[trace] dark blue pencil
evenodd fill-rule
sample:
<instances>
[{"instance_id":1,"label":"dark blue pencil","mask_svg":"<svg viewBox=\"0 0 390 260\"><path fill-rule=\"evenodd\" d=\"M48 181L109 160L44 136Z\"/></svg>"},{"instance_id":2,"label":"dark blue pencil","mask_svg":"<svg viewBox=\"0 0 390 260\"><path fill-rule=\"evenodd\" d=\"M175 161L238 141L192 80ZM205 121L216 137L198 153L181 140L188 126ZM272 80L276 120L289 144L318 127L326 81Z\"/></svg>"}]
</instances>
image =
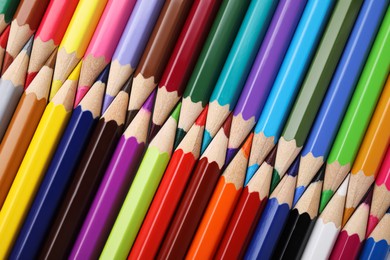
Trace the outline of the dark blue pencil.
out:
<instances>
[{"instance_id":1,"label":"dark blue pencil","mask_svg":"<svg viewBox=\"0 0 390 260\"><path fill-rule=\"evenodd\" d=\"M247 259L270 259L276 246L289 214L292 204L298 171L299 163L299 158L297 158L291 166L283 178L272 193L264 210L261 218L257 226L244 258Z\"/></svg>"},{"instance_id":2,"label":"dark blue pencil","mask_svg":"<svg viewBox=\"0 0 390 260\"><path fill-rule=\"evenodd\" d=\"M58 206L76 167L83 149L87 142L90 134L96 123L100 115L101 107L109 70L108 66L99 77L97 81L74 111L59 144L56 152L41 185L12 251L11 255L11 259L23 259L36 258L54 217Z\"/></svg>"}]
</instances>

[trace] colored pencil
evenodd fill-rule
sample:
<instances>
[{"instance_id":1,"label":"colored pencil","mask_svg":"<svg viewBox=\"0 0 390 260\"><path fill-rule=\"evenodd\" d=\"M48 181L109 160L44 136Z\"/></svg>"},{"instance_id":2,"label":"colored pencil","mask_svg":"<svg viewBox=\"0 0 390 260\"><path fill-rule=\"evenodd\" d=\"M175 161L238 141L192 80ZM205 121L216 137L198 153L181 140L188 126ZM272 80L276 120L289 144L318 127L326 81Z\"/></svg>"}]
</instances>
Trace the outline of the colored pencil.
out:
<instances>
[{"instance_id":1,"label":"colored pencil","mask_svg":"<svg viewBox=\"0 0 390 260\"><path fill-rule=\"evenodd\" d=\"M173 108L181 98L185 88L193 69L211 25L217 12L222 0L195 0L190 11L164 71L158 87L154 111L152 118L152 124L149 138L152 139L159 130Z\"/></svg>"},{"instance_id":2,"label":"colored pencil","mask_svg":"<svg viewBox=\"0 0 390 260\"><path fill-rule=\"evenodd\" d=\"M6 71L15 58L33 35L37 29L48 4L50 0L21 0L21 1L17 9L11 24L10 33L2 68L2 75Z\"/></svg>"},{"instance_id":3,"label":"colored pencil","mask_svg":"<svg viewBox=\"0 0 390 260\"><path fill-rule=\"evenodd\" d=\"M380 98L361 146L351 171L351 178L348 190L343 220L343 224L345 224L369 188L374 182L379 171L382 160L386 153L390 140L390 76L380 97Z\"/></svg>"},{"instance_id":4,"label":"colored pencil","mask_svg":"<svg viewBox=\"0 0 390 260\"><path fill-rule=\"evenodd\" d=\"M128 109L127 124L129 124L146 99L160 81L164 70L185 21L194 0L167 0L164 5L144 51L134 75L134 79Z\"/></svg>"},{"instance_id":5,"label":"colored pencil","mask_svg":"<svg viewBox=\"0 0 390 260\"><path fill-rule=\"evenodd\" d=\"M0 239L3 243L0 243L0 258L7 258L10 252L25 218L29 210L44 174L50 162L52 156L71 115L76 87L81 65L80 63L72 73L59 92L47 106L38 125L33 137L7 196L0 213Z\"/></svg>"},{"instance_id":6,"label":"colored pencil","mask_svg":"<svg viewBox=\"0 0 390 260\"><path fill-rule=\"evenodd\" d=\"M10 23L17 8L20 0L6 0L0 2L0 34L2 33L9 24Z\"/></svg>"},{"instance_id":7,"label":"colored pencil","mask_svg":"<svg viewBox=\"0 0 390 260\"><path fill-rule=\"evenodd\" d=\"M347 43L341 58L319 111L302 152L300 171L298 175L297 186L295 194L294 201L297 201L304 191L310 180L323 164L327 157L342 120L345 112L358 80L385 12L389 1L385 0L377 1L365 1L362 6L355 24Z\"/></svg>"},{"instance_id":8,"label":"colored pencil","mask_svg":"<svg viewBox=\"0 0 390 260\"><path fill-rule=\"evenodd\" d=\"M186 258L189 259L209 259L213 258L218 248L219 242L222 237L242 191L243 187L249 154L253 136L251 133L240 150L226 169L219 179L200 223L187 253Z\"/></svg>"},{"instance_id":9,"label":"colored pencil","mask_svg":"<svg viewBox=\"0 0 390 260\"><path fill-rule=\"evenodd\" d=\"M275 79L297 25L308 0L301 0L297 1L291 0L281 0L279 3L273 16L263 42L257 55L236 106L234 109L231 134L229 141L226 163L229 163L237 151L244 139L255 125Z\"/></svg>"},{"instance_id":10,"label":"colored pencil","mask_svg":"<svg viewBox=\"0 0 390 260\"><path fill-rule=\"evenodd\" d=\"M345 201L350 175L347 175L345 179L338 189L337 191L316 221L305 249L301 258L305 260L314 259L328 259L339 232L341 228L342 218L342 214L344 207Z\"/></svg>"},{"instance_id":11,"label":"colored pencil","mask_svg":"<svg viewBox=\"0 0 390 260\"><path fill-rule=\"evenodd\" d=\"M246 11L250 1L248 0L237 1L231 0L223 0L211 28L190 78L183 94L182 107L175 140L175 147L177 147L208 102L209 98L224 64Z\"/></svg>"},{"instance_id":12,"label":"colored pencil","mask_svg":"<svg viewBox=\"0 0 390 260\"><path fill-rule=\"evenodd\" d=\"M384 216L386 209L390 207L390 152L390 148L388 148L377 177L375 183L373 195L372 205L371 206L366 235L367 238L374 229L380 220Z\"/></svg>"},{"instance_id":13,"label":"colored pencil","mask_svg":"<svg viewBox=\"0 0 390 260\"><path fill-rule=\"evenodd\" d=\"M21 96L23 92L23 88L25 81L25 76L31 51L32 43L32 37L23 48L9 68L2 76L0 79L0 143L6 131L10 121L19 101Z\"/></svg>"},{"instance_id":14,"label":"colored pencil","mask_svg":"<svg viewBox=\"0 0 390 260\"><path fill-rule=\"evenodd\" d=\"M7 44L9 36L10 28L10 26L7 26L1 34L0 37L0 69L1 71L2 67L4 56L6 49Z\"/></svg>"},{"instance_id":15,"label":"colored pencil","mask_svg":"<svg viewBox=\"0 0 390 260\"><path fill-rule=\"evenodd\" d=\"M88 91L97 77L110 62L117 45L135 4L136 0L109 0L100 19L96 29L85 53L83 59L79 83L78 84L78 89L76 95L75 105L76 107Z\"/></svg>"},{"instance_id":16,"label":"colored pencil","mask_svg":"<svg viewBox=\"0 0 390 260\"><path fill-rule=\"evenodd\" d=\"M183 259L189 247L198 225L207 206L208 202L217 183L224 164L232 116L230 115L210 145L201 156L196 166L188 183L185 191L177 208L166 235L161 245L157 258L162 259Z\"/></svg>"},{"instance_id":17,"label":"colored pencil","mask_svg":"<svg viewBox=\"0 0 390 260\"><path fill-rule=\"evenodd\" d=\"M270 183L271 181L274 162L276 153L276 149L274 148L265 159L251 180L247 183L242 192L236 206L222 239L215 257L218 259L223 259L228 257L232 257L232 259L242 259L244 255L258 221L268 200Z\"/></svg>"},{"instance_id":18,"label":"colored pencil","mask_svg":"<svg viewBox=\"0 0 390 260\"><path fill-rule=\"evenodd\" d=\"M353 165L356 156L378 99L384 85L389 72L389 67L390 45L390 11L388 8L371 50L349 105L334 142L327 160L326 171L320 209L322 210Z\"/></svg>"},{"instance_id":19,"label":"colored pencil","mask_svg":"<svg viewBox=\"0 0 390 260\"><path fill-rule=\"evenodd\" d=\"M46 107L52 77L54 68L56 51L49 58L44 66L37 75L37 79L33 81L29 88L23 93L3 139L0 145L0 161L2 162L0 165L0 208L1 208L16 174L23 159L25 153L33 136L37 126Z\"/></svg>"},{"instance_id":20,"label":"colored pencil","mask_svg":"<svg viewBox=\"0 0 390 260\"><path fill-rule=\"evenodd\" d=\"M325 170L325 167L322 167L309 185L307 189L289 214L287 221L276 247L273 255L273 259L300 259L304 250L318 215L319 204Z\"/></svg>"},{"instance_id":21,"label":"colored pencil","mask_svg":"<svg viewBox=\"0 0 390 260\"><path fill-rule=\"evenodd\" d=\"M202 143L202 153L203 153L229 114L234 108L256 56L275 9L279 1L265 0L253 0L250 4L244 18L222 70L220 74L210 98L205 130Z\"/></svg>"},{"instance_id":22,"label":"colored pencil","mask_svg":"<svg viewBox=\"0 0 390 260\"><path fill-rule=\"evenodd\" d=\"M390 207L386 213L373 231L370 236L366 241L360 255L360 259L374 260L375 259L385 259L388 257L390 249Z\"/></svg>"},{"instance_id":23,"label":"colored pencil","mask_svg":"<svg viewBox=\"0 0 390 260\"><path fill-rule=\"evenodd\" d=\"M146 216L129 255L129 259L143 259L154 258L158 252L159 247L169 226L171 220L174 215L177 206L183 193L187 183L190 178L193 169L200 155L200 149L207 112L207 106L199 116L187 135L175 150L165 172L155 196Z\"/></svg>"},{"instance_id":24,"label":"colored pencil","mask_svg":"<svg viewBox=\"0 0 390 260\"><path fill-rule=\"evenodd\" d=\"M108 82L103 107L103 112L107 109L110 104L121 88L133 73L138 64L147 42L164 3L164 0L150 0L148 1L137 1L114 53L112 59Z\"/></svg>"},{"instance_id":25,"label":"colored pencil","mask_svg":"<svg viewBox=\"0 0 390 260\"><path fill-rule=\"evenodd\" d=\"M293 199L295 184L296 186L296 177L298 173L299 159L296 160L289 169L286 175L271 194L263 213L256 227L252 238L245 255L245 259L270 259L273 253L284 226L287 220L288 214L291 208Z\"/></svg>"},{"instance_id":26,"label":"colored pencil","mask_svg":"<svg viewBox=\"0 0 390 260\"><path fill-rule=\"evenodd\" d=\"M245 183L248 183L250 179L262 163L264 159L274 146L279 138L289 112L306 73L331 12L333 8L334 1L309 0L303 13L290 45L268 97L255 128L248 169Z\"/></svg>"},{"instance_id":27,"label":"colored pencil","mask_svg":"<svg viewBox=\"0 0 390 260\"><path fill-rule=\"evenodd\" d=\"M108 0L80 0L69 24L59 46L56 63L50 95L50 100L52 99L62 85L62 84L73 69L79 62L84 55L90 41Z\"/></svg>"},{"instance_id":28,"label":"colored pencil","mask_svg":"<svg viewBox=\"0 0 390 260\"><path fill-rule=\"evenodd\" d=\"M365 200L363 201L357 209L343 228L338 236L329 258L330 260L353 259L357 259L360 249L365 238L368 216L369 218L370 206L372 198L372 190L370 190L366 196Z\"/></svg>"},{"instance_id":29,"label":"colored pencil","mask_svg":"<svg viewBox=\"0 0 390 260\"><path fill-rule=\"evenodd\" d=\"M42 19L35 35L30 61L28 69L28 73L25 86L28 87L38 72L43 66L50 55L59 45L65 33L67 27L72 17L74 11L79 1L80 0L51 0Z\"/></svg>"},{"instance_id":30,"label":"colored pencil","mask_svg":"<svg viewBox=\"0 0 390 260\"><path fill-rule=\"evenodd\" d=\"M99 259L123 259L127 257L146 214L171 156L177 122L180 111L181 103L179 103L169 118L160 131L149 145L132 184L127 194L117 218L101 254Z\"/></svg>"},{"instance_id":31,"label":"colored pencil","mask_svg":"<svg viewBox=\"0 0 390 260\"><path fill-rule=\"evenodd\" d=\"M278 149L276 157L273 179L271 183L271 192L293 161L300 152L305 142L323 98L325 94L341 55L362 3L362 0L347 0L337 2L326 28L325 31L298 95L290 113L283 131L282 135L279 140Z\"/></svg>"},{"instance_id":32,"label":"colored pencil","mask_svg":"<svg viewBox=\"0 0 390 260\"><path fill-rule=\"evenodd\" d=\"M26 258L31 257L36 258L50 228L50 226L55 216L67 187L73 175L74 170L83 149L96 122L96 117L99 115L108 71L107 69L106 76L102 75L94 86L89 95L85 96L82 103L74 110L67 126L63 134L56 151L41 184L27 216L11 254L11 258Z\"/></svg>"},{"instance_id":33,"label":"colored pencil","mask_svg":"<svg viewBox=\"0 0 390 260\"><path fill-rule=\"evenodd\" d=\"M84 258L97 259L101 252L125 197L140 163L146 146L145 144L155 96L155 90L149 97L139 112L120 138L107 169L79 233L71 253L70 259Z\"/></svg>"}]
</instances>

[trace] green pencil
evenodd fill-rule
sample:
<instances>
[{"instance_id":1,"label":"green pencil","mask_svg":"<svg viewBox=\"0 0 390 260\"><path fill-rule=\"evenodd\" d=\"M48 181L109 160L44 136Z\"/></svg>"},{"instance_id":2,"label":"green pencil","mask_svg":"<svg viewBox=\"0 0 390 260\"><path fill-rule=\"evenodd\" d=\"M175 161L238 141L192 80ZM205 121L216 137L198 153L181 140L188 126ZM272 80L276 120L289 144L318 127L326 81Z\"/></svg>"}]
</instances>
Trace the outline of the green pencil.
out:
<instances>
[{"instance_id":1,"label":"green pencil","mask_svg":"<svg viewBox=\"0 0 390 260\"><path fill-rule=\"evenodd\" d=\"M296 157L300 152L309 132L337 65L351 30L352 30L355 20L359 12L363 0L343 0L337 2L313 60L307 73L299 93L280 138L275 162L275 166L271 186L271 191L274 188Z\"/></svg>"},{"instance_id":2,"label":"green pencil","mask_svg":"<svg viewBox=\"0 0 390 260\"><path fill-rule=\"evenodd\" d=\"M163 174L171 156L177 123L181 107L181 103L179 103L169 118L148 147L132 184L112 229L99 259L126 259L143 221Z\"/></svg>"},{"instance_id":3,"label":"green pencil","mask_svg":"<svg viewBox=\"0 0 390 260\"><path fill-rule=\"evenodd\" d=\"M0 34L1 34L9 23L10 23L17 8L20 0L4 0L0 1Z\"/></svg>"},{"instance_id":4,"label":"green pencil","mask_svg":"<svg viewBox=\"0 0 390 260\"><path fill-rule=\"evenodd\" d=\"M320 211L324 208L353 165L355 158L380 95L389 73L390 65L390 9L388 9L378 33L356 88L331 150L327 161L324 184L321 200Z\"/></svg>"},{"instance_id":5,"label":"green pencil","mask_svg":"<svg viewBox=\"0 0 390 260\"><path fill-rule=\"evenodd\" d=\"M178 124L178 128L175 140L175 148L177 146L203 110L209 100L212 91L215 85L234 40L246 11L250 1L248 0L223 0L204 45L190 79L183 95L182 107Z\"/></svg>"}]
</instances>

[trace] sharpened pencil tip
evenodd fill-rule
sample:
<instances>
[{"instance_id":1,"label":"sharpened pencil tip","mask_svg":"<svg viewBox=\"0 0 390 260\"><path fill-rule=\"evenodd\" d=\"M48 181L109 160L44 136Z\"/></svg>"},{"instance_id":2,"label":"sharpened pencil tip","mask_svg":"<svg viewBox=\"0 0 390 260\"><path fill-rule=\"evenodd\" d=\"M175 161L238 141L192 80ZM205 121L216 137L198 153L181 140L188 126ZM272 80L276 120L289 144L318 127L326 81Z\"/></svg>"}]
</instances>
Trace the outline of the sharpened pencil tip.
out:
<instances>
[{"instance_id":1,"label":"sharpened pencil tip","mask_svg":"<svg viewBox=\"0 0 390 260\"><path fill-rule=\"evenodd\" d=\"M108 80L109 71L110 67L110 65L109 63L99 75L96 80L96 82L99 81L106 84Z\"/></svg>"},{"instance_id":2,"label":"sharpened pencil tip","mask_svg":"<svg viewBox=\"0 0 390 260\"><path fill-rule=\"evenodd\" d=\"M370 235L376 226L379 222L379 221L378 217L374 216L375 215L370 215L368 221L367 229L366 234L366 238Z\"/></svg>"},{"instance_id":3,"label":"sharpened pencil tip","mask_svg":"<svg viewBox=\"0 0 390 260\"><path fill-rule=\"evenodd\" d=\"M178 128L176 132L175 140L174 145L174 149L176 149L184 137L185 137L186 133L182 128Z\"/></svg>"},{"instance_id":4,"label":"sharpened pencil tip","mask_svg":"<svg viewBox=\"0 0 390 260\"><path fill-rule=\"evenodd\" d=\"M322 192L320 204L320 212L319 210L320 214L324 209L328 203L329 201L332 197L334 193L332 190L326 190Z\"/></svg>"},{"instance_id":5,"label":"sharpened pencil tip","mask_svg":"<svg viewBox=\"0 0 390 260\"><path fill-rule=\"evenodd\" d=\"M225 165L228 165L234 157L238 150L239 149L233 148L229 148L228 147L225 161Z\"/></svg>"},{"instance_id":6,"label":"sharpened pencil tip","mask_svg":"<svg viewBox=\"0 0 390 260\"><path fill-rule=\"evenodd\" d=\"M280 181L280 176L277 170L274 169L273 171L271 183L270 190L270 195L276 187L277 185Z\"/></svg>"},{"instance_id":7,"label":"sharpened pencil tip","mask_svg":"<svg viewBox=\"0 0 390 260\"><path fill-rule=\"evenodd\" d=\"M2 76L8 68L10 66L14 59L8 52L6 52L3 60L3 65L1 73Z\"/></svg>"},{"instance_id":8,"label":"sharpened pencil tip","mask_svg":"<svg viewBox=\"0 0 390 260\"><path fill-rule=\"evenodd\" d=\"M103 104L102 110L102 114L104 114L104 113L110 105L114 99L114 97L110 95L106 94L105 93Z\"/></svg>"},{"instance_id":9,"label":"sharpened pencil tip","mask_svg":"<svg viewBox=\"0 0 390 260\"><path fill-rule=\"evenodd\" d=\"M201 113L196 120L195 123L196 124L199 126L205 126L206 122L208 109L208 104L202 111Z\"/></svg>"},{"instance_id":10,"label":"sharpened pencil tip","mask_svg":"<svg viewBox=\"0 0 390 260\"><path fill-rule=\"evenodd\" d=\"M31 83L38 73L39 72L30 72L32 73L28 73L26 77L25 88L26 90L27 88Z\"/></svg>"},{"instance_id":11,"label":"sharpened pencil tip","mask_svg":"<svg viewBox=\"0 0 390 260\"><path fill-rule=\"evenodd\" d=\"M344 211L342 225L343 228L348 221L353 213L355 209L356 208L346 208Z\"/></svg>"},{"instance_id":12,"label":"sharpened pencil tip","mask_svg":"<svg viewBox=\"0 0 390 260\"><path fill-rule=\"evenodd\" d=\"M127 128L127 127L132 121L138 112L140 110L128 110L126 119L126 123L125 127Z\"/></svg>"},{"instance_id":13,"label":"sharpened pencil tip","mask_svg":"<svg viewBox=\"0 0 390 260\"><path fill-rule=\"evenodd\" d=\"M245 187L249 182L259 167L259 165L257 164L252 164L254 165L250 165L247 169L247 171L245 179L245 185L244 183Z\"/></svg>"},{"instance_id":14,"label":"sharpened pencil tip","mask_svg":"<svg viewBox=\"0 0 390 260\"><path fill-rule=\"evenodd\" d=\"M294 193L293 206L297 205L296 204L299 200L303 194L305 190L305 187L304 186L300 186L296 188Z\"/></svg>"},{"instance_id":15,"label":"sharpened pencil tip","mask_svg":"<svg viewBox=\"0 0 390 260\"><path fill-rule=\"evenodd\" d=\"M157 125L153 123L152 122L151 129L149 135L149 141L153 140L153 139L159 131L160 130L162 126L161 125Z\"/></svg>"},{"instance_id":16,"label":"sharpened pencil tip","mask_svg":"<svg viewBox=\"0 0 390 260\"><path fill-rule=\"evenodd\" d=\"M85 86L82 86L78 88L76 95L74 106L75 109L79 104L86 94L88 92L89 88Z\"/></svg>"},{"instance_id":17,"label":"sharpened pencil tip","mask_svg":"<svg viewBox=\"0 0 390 260\"><path fill-rule=\"evenodd\" d=\"M212 139L211 135L210 134L207 130L205 130L203 136L202 146L201 151L201 153L202 155L210 143Z\"/></svg>"}]
</instances>

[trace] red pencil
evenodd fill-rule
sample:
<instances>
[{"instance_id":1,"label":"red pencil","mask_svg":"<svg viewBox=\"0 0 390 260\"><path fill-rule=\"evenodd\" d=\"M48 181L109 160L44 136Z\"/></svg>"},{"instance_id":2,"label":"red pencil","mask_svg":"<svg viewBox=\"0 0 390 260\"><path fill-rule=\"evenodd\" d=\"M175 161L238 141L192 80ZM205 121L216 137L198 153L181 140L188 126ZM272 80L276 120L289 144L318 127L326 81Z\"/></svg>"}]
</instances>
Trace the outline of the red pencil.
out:
<instances>
[{"instance_id":1,"label":"red pencil","mask_svg":"<svg viewBox=\"0 0 390 260\"><path fill-rule=\"evenodd\" d=\"M202 155L194 171L172 221L158 255L158 259L183 259L189 247L195 232L218 180L225 161L227 145L229 136L232 117L232 113L226 121L208 147Z\"/></svg>"},{"instance_id":2,"label":"red pencil","mask_svg":"<svg viewBox=\"0 0 390 260\"><path fill-rule=\"evenodd\" d=\"M210 28L211 24L220 5L221 0L196 0L191 9L167 65L159 85L157 94L150 135L151 139L155 136L184 92L186 85Z\"/></svg>"},{"instance_id":3,"label":"red pencil","mask_svg":"<svg viewBox=\"0 0 390 260\"><path fill-rule=\"evenodd\" d=\"M156 255L174 213L190 177L193 168L200 155L200 149L207 112L207 106L193 125L189 132L176 149L170 161L145 219L130 253L129 259L153 259Z\"/></svg>"},{"instance_id":4,"label":"red pencil","mask_svg":"<svg viewBox=\"0 0 390 260\"><path fill-rule=\"evenodd\" d=\"M372 188L366 196L365 200L364 200L353 214L339 234L335 244L333 247L332 252L329 258L331 260L357 259L360 248L365 238L367 223L369 215L371 201L372 199Z\"/></svg>"},{"instance_id":5,"label":"red pencil","mask_svg":"<svg viewBox=\"0 0 390 260\"><path fill-rule=\"evenodd\" d=\"M257 223L268 200L270 186L277 148L275 146L260 167L245 187L239 199L234 212L222 239L215 257L217 259L231 258L232 259L242 259L249 243Z\"/></svg>"},{"instance_id":6,"label":"red pencil","mask_svg":"<svg viewBox=\"0 0 390 260\"><path fill-rule=\"evenodd\" d=\"M2 67L4 56L5 50L6 48L9 35L10 29L10 27L9 24L0 36L0 72Z\"/></svg>"}]
</instances>

